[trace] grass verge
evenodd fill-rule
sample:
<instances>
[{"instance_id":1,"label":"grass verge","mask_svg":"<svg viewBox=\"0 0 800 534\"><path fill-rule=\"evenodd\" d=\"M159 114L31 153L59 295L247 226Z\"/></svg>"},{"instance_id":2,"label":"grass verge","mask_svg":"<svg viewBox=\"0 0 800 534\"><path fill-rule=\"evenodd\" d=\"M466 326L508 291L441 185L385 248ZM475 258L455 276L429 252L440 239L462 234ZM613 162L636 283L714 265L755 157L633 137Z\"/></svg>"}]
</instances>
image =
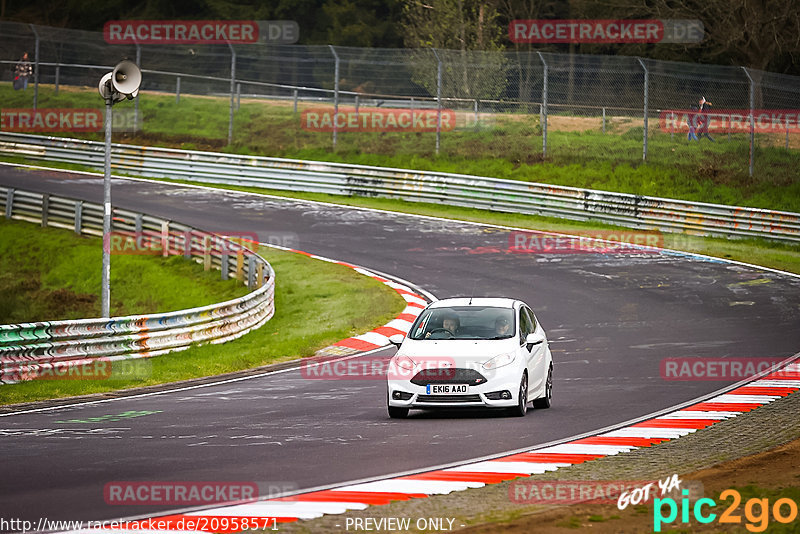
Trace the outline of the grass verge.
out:
<instances>
[{"instance_id":1,"label":"grass verge","mask_svg":"<svg viewBox=\"0 0 800 534\"><path fill-rule=\"evenodd\" d=\"M10 221L3 218L0 222L0 324L97 317L102 313L99 292L101 285L102 242L100 238L79 236L67 230L40 227L28 222ZM178 257L165 258L150 256L115 255L112 259L111 282L111 314L117 316L165 312L201 306L236 298L247 293L247 288L235 280L221 281L218 271L203 272L202 266Z\"/></svg>"},{"instance_id":2,"label":"grass verge","mask_svg":"<svg viewBox=\"0 0 800 534\"><path fill-rule=\"evenodd\" d=\"M144 92L140 95L141 131L137 135L115 134L115 142L252 154L470 174L689 200L793 211L800 211L800 151L783 149L783 144L766 133L757 135L754 177L749 177L749 138L746 134L718 135L716 142L689 143L682 134L673 137L656 126L649 128L647 164L642 162L642 124L629 118L613 117L605 135L596 119L552 115L548 125L548 157L541 157L542 133L538 115L514 109L485 116L492 123L482 128L460 128L442 133L440 153L435 152L435 133L414 132L374 133L339 132L336 150L331 149L331 133L310 131L301 127L301 114L294 114L291 103L265 100L243 99L235 115L233 144L227 145L229 98L183 95L176 105L174 96L162 93ZM56 96L52 86L42 85L39 92L39 107L101 108L95 89L62 88ZM7 108L25 108L31 105L31 92L13 91L9 84L0 84L0 99ZM90 133L80 137L102 140L101 133ZM121 104L118 109L132 109L132 104ZM310 106L300 103L300 112Z\"/></svg>"},{"instance_id":3,"label":"grass verge","mask_svg":"<svg viewBox=\"0 0 800 534\"><path fill-rule=\"evenodd\" d=\"M301 255L262 248L260 252L271 264L276 272L275 316L261 328L238 339L222 345L204 345L139 362L136 378L117 379L114 375L109 380L43 380L0 386L0 404L11 404L71 396L106 392L165 383L232 372L311 355L317 350L344 338L366 331L392 320L404 307L405 303L395 292L377 281L359 274L347 267L311 259Z\"/></svg>"}]
</instances>

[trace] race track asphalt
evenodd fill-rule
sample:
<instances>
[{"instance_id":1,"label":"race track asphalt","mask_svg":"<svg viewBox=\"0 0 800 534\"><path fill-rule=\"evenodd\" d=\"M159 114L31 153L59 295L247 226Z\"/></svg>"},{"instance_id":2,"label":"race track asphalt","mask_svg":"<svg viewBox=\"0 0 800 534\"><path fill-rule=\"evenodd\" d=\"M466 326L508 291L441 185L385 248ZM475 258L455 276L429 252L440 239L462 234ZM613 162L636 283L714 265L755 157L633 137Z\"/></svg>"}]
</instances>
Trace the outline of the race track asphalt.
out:
<instances>
[{"instance_id":1,"label":"race track asphalt","mask_svg":"<svg viewBox=\"0 0 800 534\"><path fill-rule=\"evenodd\" d=\"M254 232L262 240L353 263L408 280L441 298L472 293L522 298L532 306L548 334L555 363L554 406L548 410L534 410L524 418L509 418L494 413L464 412L441 414L414 412L408 420L390 420L386 415L384 381L308 380L297 369L230 383L40 412L0 417L3 475L0 479L0 508L5 516L27 519L107 519L163 512L174 506L110 506L104 501L103 486L112 481L253 481L268 489L311 488L460 461L566 438L654 412L716 390L732 381L675 381L662 378L660 364L665 357L789 357L800 349L800 278L739 265L673 253L569 254L509 254L509 230L457 222L153 182L113 179L113 206L136 210L218 232ZM0 166L1 185L102 202L102 180L95 176ZM139 417L112 418L126 412L140 412ZM393 348L378 353L388 358Z\"/></svg>"}]
</instances>

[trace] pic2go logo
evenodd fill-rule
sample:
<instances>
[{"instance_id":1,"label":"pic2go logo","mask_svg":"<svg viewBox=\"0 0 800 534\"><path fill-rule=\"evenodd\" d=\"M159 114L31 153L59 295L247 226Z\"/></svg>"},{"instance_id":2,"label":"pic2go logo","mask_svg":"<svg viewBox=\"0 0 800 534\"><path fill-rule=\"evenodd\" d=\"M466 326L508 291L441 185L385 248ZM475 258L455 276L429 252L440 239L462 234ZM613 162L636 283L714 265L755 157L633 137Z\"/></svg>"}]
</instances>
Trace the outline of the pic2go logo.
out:
<instances>
[{"instance_id":1,"label":"pic2go logo","mask_svg":"<svg viewBox=\"0 0 800 534\"><path fill-rule=\"evenodd\" d=\"M770 519L770 510L775 521L785 524L791 523L797 518L798 512L797 504L789 498L781 498L775 501L771 508L768 498L751 498L744 504L745 528L751 532L764 532L768 527ZM688 491L683 489L680 510L682 523L687 524L690 520L690 507L696 521L703 524L711 523L717 518L717 514L704 511L704 507L712 508L717 506L716 502L709 498L698 499L691 507L689 503ZM662 524L672 524L677 518L679 507L675 500L671 498L655 498L653 514L654 522L654 532L662 532ZM729 489L720 493L720 500L725 501L732 498L731 503L719 517L719 524L742 524L742 517L736 512L743 499L737 490ZM663 509L666 505L669 511L665 517Z\"/></svg>"}]
</instances>

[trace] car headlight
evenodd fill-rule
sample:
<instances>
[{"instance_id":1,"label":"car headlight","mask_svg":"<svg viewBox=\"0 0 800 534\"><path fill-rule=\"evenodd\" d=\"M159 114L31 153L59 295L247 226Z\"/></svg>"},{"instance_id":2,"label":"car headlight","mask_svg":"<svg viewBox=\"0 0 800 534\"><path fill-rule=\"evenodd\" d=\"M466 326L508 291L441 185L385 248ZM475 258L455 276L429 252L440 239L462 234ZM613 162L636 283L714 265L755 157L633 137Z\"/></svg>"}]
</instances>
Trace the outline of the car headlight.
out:
<instances>
[{"instance_id":1,"label":"car headlight","mask_svg":"<svg viewBox=\"0 0 800 534\"><path fill-rule=\"evenodd\" d=\"M399 367L408 370L412 370L416 367L416 363L412 359L404 355L395 358L395 364Z\"/></svg>"},{"instance_id":2,"label":"car headlight","mask_svg":"<svg viewBox=\"0 0 800 534\"><path fill-rule=\"evenodd\" d=\"M510 364L514 361L515 357L515 353L505 353L496 356L487 361L483 363L482 367L487 370L490 370L502 367Z\"/></svg>"}]
</instances>

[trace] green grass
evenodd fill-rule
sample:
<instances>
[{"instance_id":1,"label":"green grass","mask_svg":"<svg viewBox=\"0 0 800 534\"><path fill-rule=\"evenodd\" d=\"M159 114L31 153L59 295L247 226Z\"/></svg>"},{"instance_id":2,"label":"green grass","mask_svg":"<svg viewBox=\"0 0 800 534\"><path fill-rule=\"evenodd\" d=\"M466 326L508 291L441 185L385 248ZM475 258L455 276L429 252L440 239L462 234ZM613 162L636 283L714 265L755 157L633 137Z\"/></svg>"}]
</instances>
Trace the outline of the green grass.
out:
<instances>
[{"instance_id":1,"label":"green grass","mask_svg":"<svg viewBox=\"0 0 800 534\"><path fill-rule=\"evenodd\" d=\"M40 227L29 222L9 221L4 218L0 220L0 324L95 317L101 314L100 294L101 280L102 244L101 239L79 236L67 230ZM210 304L236 298L247 293L246 287L234 280L222 282L218 271L204 272L202 266L178 257L166 258L147 256L114 255L111 259L111 314L117 316L165 312Z\"/></svg>"},{"instance_id":2,"label":"green grass","mask_svg":"<svg viewBox=\"0 0 800 534\"><path fill-rule=\"evenodd\" d=\"M204 345L138 362L134 370L139 378L118 380L43 380L0 386L0 405L110 391L170 382L231 372L311 355L317 350L344 338L364 332L390 321L404 308L405 302L391 289L346 267L308 258L302 255L262 248L260 252L272 265L276 272L275 316L261 328L233 341L220 345Z\"/></svg>"},{"instance_id":3,"label":"green grass","mask_svg":"<svg viewBox=\"0 0 800 534\"><path fill-rule=\"evenodd\" d=\"M674 137L657 129L657 120L651 120L648 163L642 164L642 126L616 124L604 135L598 127L580 131L559 131L559 117L554 115L548 130L548 158L543 161L541 155L542 138L538 115L506 112L493 115L493 125L482 129L464 128L442 134L441 154L434 154L435 133L339 133L337 150L331 149L331 134L304 130L300 126L300 117L292 112L291 104L266 101L243 101L235 116L233 145L227 146L229 98L182 96L179 105L171 95L142 93L140 103L144 129L137 135L115 134L114 140L120 142L338 162L461 173L681 199L800 212L800 151L784 149L779 139L765 134L757 136L755 177L748 176L749 146L746 134L717 135L717 142L688 143L682 134ZM39 107L102 107L95 89L61 91L57 96L49 85L40 87ZM14 92L8 84L0 84L0 99L6 107L30 107L31 92ZM123 102L114 109L132 108L132 102ZM101 133L83 135L100 141Z\"/></svg>"}]
</instances>

